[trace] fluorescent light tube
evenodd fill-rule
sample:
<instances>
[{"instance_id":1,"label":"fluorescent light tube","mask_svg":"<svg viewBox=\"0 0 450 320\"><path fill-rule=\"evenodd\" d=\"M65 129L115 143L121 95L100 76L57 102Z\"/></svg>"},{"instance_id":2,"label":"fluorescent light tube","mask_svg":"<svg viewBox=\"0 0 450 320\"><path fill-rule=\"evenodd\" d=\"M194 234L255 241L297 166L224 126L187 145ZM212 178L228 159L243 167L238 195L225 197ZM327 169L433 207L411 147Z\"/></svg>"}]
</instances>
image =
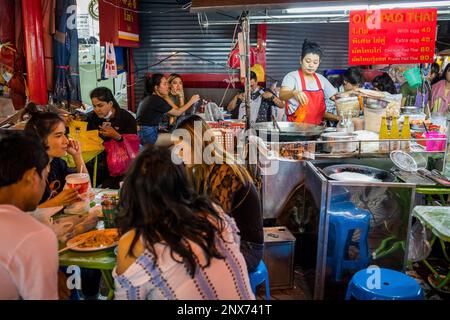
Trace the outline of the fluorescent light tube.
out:
<instances>
[{"instance_id":1,"label":"fluorescent light tube","mask_svg":"<svg viewBox=\"0 0 450 320\"><path fill-rule=\"evenodd\" d=\"M450 6L450 1L422 1L424 2L420 2L398 3L387 3L383 4L369 5L369 9L379 9L400 8L418 8L433 7L437 7Z\"/></svg>"},{"instance_id":2,"label":"fluorescent light tube","mask_svg":"<svg viewBox=\"0 0 450 320\"><path fill-rule=\"evenodd\" d=\"M340 11L361 10L389 9L392 8L414 8L437 7L441 7L450 6L450 1L425 1L421 2L410 2L406 3L396 2L380 4L370 5L345 5L325 6L327 5L312 7L302 7L285 9L287 13L303 13L301 14L309 13L332 12Z\"/></svg>"},{"instance_id":3,"label":"fluorescent light tube","mask_svg":"<svg viewBox=\"0 0 450 320\"><path fill-rule=\"evenodd\" d=\"M341 11L356 10L364 10L368 9L368 5L340 5L338 6L330 6L310 7L290 8L285 10L288 13L308 13L327 12Z\"/></svg>"}]
</instances>

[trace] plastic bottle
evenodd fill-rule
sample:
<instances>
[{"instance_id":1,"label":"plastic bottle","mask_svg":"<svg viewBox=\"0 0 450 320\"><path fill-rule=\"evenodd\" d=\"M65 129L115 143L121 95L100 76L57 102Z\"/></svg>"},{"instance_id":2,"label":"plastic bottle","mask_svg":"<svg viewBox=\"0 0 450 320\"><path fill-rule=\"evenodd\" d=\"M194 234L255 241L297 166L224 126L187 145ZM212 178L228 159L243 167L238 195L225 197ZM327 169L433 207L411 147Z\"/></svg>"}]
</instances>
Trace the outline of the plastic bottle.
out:
<instances>
[{"instance_id":1,"label":"plastic bottle","mask_svg":"<svg viewBox=\"0 0 450 320\"><path fill-rule=\"evenodd\" d=\"M406 139L410 140L411 138L410 125L409 120L409 116L404 116L403 126L402 128L401 135L401 139ZM410 141L401 141L401 150L408 152L410 151Z\"/></svg>"},{"instance_id":2,"label":"plastic bottle","mask_svg":"<svg viewBox=\"0 0 450 320\"><path fill-rule=\"evenodd\" d=\"M352 110L348 111L346 123L346 132L349 133L349 134L354 132L354 125L352 119L353 112L351 111Z\"/></svg>"},{"instance_id":3,"label":"plastic bottle","mask_svg":"<svg viewBox=\"0 0 450 320\"><path fill-rule=\"evenodd\" d=\"M338 132L345 132L347 130L346 125L346 121L347 121L345 117L344 118L344 113L342 110L340 113L339 121L337 125L336 130Z\"/></svg>"},{"instance_id":4,"label":"plastic bottle","mask_svg":"<svg viewBox=\"0 0 450 320\"><path fill-rule=\"evenodd\" d=\"M400 137L397 119L397 117L393 117L392 119L392 123L389 137L392 141L391 142L391 150L396 150L400 149L400 144L398 140Z\"/></svg>"},{"instance_id":5,"label":"plastic bottle","mask_svg":"<svg viewBox=\"0 0 450 320\"><path fill-rule=\"evenodd\" d=\"M381 122L381 124L379 134L379 141L380 139L379 146L379 151L382 152L388 152L389 150L389 143L388 138L389 140L389 134L387 126L387 121L385 116L383 116Z\"/></svg>"}]
</instances>

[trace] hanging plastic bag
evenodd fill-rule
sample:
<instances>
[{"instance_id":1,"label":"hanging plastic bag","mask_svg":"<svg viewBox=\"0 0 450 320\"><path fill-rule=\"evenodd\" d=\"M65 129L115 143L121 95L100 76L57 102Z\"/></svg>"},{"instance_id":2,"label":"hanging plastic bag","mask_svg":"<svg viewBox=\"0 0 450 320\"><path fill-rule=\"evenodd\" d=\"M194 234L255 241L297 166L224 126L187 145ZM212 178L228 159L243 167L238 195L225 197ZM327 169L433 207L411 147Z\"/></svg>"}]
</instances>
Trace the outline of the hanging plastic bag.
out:
<instances>
[{"instance_id":1,"label":"hanging plastic bag","mask_svg":"<svg viewBox=\"0 0 450 320\"><path fill-rule=\"evenodd\" d=\"M105 45L106 52L105 53L105 78L113 78L117 77L117 64L114 46L112 43L106 42Z\"/></svg>"},{"instance_id":2,"label":"hanging plastic bag","mask_svg":"<svg viewBox=\"0 0 450 320\"><path fill-rule=\"evenodd\" d=\"M421 222L417 219L411 228L410 236L409 240L408 261L413 262L420 261L428 257L431 251L431 247L430 240L432 236L428 229L424 227Z\"/></svg>"},{"instance_id":3,"label":"hanging plastic bag","mask_svg":"<svg viewBox=\"0 0 450 320\"><path fill-rule=\"evenodd\" d=\"M106 151L107 157L107 163L109 171L110 176L114 177L121 176L126 172L129 166L132 161L137 155L139 151L139 146L140 142L138 136L134 134L122 134L123 140L121 142L114 140L104 142L104 146Z\"/></svg>"}]
</instances>

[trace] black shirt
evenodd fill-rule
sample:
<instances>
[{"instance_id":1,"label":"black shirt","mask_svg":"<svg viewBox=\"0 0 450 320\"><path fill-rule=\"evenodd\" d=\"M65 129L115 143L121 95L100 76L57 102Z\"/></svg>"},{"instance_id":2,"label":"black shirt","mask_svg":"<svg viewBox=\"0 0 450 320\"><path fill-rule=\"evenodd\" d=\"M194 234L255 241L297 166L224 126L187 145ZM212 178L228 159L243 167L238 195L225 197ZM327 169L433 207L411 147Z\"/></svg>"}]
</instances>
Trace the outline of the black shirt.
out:
<instances>
[{"instance_id":1,"label":"black shirt","mask_svg":"<svg viewBox=\"0 0 450 320\"><path fill-rule=\"evenodd\" d=\"M121 108L116 111L114 117L109 120L113 128L120 134L137 134L137 125L136 121L132 115L126 110ZM87 116L87 121L88 123L87 130L98 130L101 125L105 122L108 122L108 120L98 117L92 110ZM106 141L110 140L111 138L101 136L102 139Z\"/></svg>"},{"instance_id":2,"label":"black shirt","mask_svg":"<svg viewBox=\"0 0 450 320\"><path fill-rule=\"evenodd\" d=\"M200 190L200 193L205 193L220 204L226 213L233 217L239 230L242 241L247 241L260 244L264 243L263 224L263 216L259 196L255 186L251 183L244 184L227 164L217 164L212 169L207 179L206 190Z\"/></svg>"},{"instance_id":3,"label":"black shirt","mask_svg":"<svg viewBox=\"0 0 450 320\"><path fill-rule=\"evenodd\" d=\"M172 109L172 108L164 99L157 95L152 94L144 98L140 103L138 108L137 117L137 124L145 126L158 126L162 121L163 115Z\"/></svg>"},{"instance_id":4,"label":"black shirt","mask_svg":"<svg viewBox=\"0 0 450 320\"><path fill-rule=\"evenodd\" d=\"M42 203L48 200L58 194L63 190L65 183L65 177L69 174L77 172L69 168L67 164L63 159L59 158L54 158L50 163L50 170L48 175L47 182L44 194L40 201Z\"/></svg>"}]
</instances>

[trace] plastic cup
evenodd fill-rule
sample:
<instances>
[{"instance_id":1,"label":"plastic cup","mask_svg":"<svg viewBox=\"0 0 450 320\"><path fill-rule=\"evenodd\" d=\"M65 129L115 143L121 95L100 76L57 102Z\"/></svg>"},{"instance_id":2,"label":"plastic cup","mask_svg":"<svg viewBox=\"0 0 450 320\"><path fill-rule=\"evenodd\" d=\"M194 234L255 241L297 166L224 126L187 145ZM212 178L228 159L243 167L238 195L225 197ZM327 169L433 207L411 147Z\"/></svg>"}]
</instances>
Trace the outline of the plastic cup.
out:
<instances>
[{"instance_id":1,"label":"plastic cup","mask_svg":"<svg viewBox=\"0 0 450 320\"><path fill-rule=\"evenodd\" d=\"M79 194L83 194L87 192L89 188L89 183L90 181L89 174L85 173L73 173L75 174L70 174L66 176L66 183L69 188L75 188L79 187L78 192Z\"/></svg>"},{"instance_id":2,"label":"plastic cup","mask_svg":"<svg viewBox=\"0 0 450 320\"><path fill-rule=\"evenodd\" d=\"M427 140L426 143L426 151L444 151L445 149L445 141L446 135L442 133L436 132L429 132L425 133L425 138L428 139L437 139L442 138L442 140Z\"/></svg>"}]
</instances>

